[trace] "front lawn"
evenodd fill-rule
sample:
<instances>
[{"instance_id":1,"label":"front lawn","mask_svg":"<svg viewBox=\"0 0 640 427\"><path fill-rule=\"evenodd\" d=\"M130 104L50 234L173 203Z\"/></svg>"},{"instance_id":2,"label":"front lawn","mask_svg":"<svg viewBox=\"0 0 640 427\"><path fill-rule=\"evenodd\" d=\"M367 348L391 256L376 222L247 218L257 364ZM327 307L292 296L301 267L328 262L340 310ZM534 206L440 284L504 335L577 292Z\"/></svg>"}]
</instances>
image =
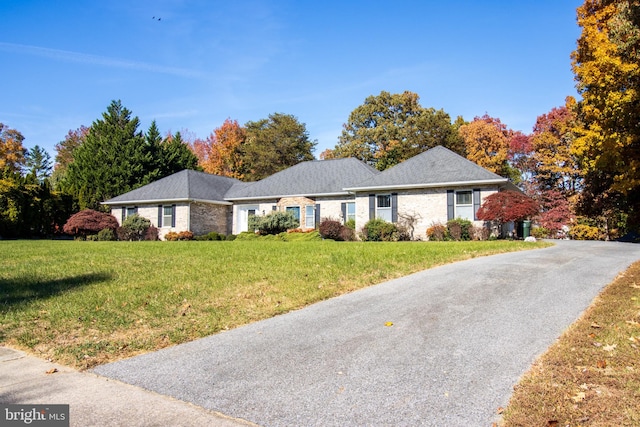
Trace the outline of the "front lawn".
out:
<instances>
[{"instance_id":1,"label":"front lawn","mask_svg":"<svg viewBox=\"0 0 640 427\"><path fill-rule=\"evenodd\" d=\"M506 241L482 242L415 242L377 243L318 241L304 242L250 241L215 242L90 242L68 241L0 241L0 343L22 348L39 356L82 369L191 340L300 308L315 302L441 264L490 254L541 247L547 244Z\"/></svg>"}]
</instances>

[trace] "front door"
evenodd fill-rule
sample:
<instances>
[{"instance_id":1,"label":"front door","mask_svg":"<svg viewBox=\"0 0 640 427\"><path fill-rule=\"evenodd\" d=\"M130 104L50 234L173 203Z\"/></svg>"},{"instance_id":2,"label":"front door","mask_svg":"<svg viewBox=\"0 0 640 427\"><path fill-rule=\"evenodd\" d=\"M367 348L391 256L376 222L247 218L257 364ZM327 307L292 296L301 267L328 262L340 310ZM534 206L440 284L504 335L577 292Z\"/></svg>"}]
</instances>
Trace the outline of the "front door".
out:
<instances>
[{"instance_id":1,"label":"front door","mask_svg":"<svg viewBox=\"0 0 640 427\"><path fill-rule=\"evenodd\" d=\"M238 207L236 219L237 218L236 234L243 232L248 231L248 223L249 217L257 214L259 207L256 205L242 205Z\"/></svg>"}]
</instances>

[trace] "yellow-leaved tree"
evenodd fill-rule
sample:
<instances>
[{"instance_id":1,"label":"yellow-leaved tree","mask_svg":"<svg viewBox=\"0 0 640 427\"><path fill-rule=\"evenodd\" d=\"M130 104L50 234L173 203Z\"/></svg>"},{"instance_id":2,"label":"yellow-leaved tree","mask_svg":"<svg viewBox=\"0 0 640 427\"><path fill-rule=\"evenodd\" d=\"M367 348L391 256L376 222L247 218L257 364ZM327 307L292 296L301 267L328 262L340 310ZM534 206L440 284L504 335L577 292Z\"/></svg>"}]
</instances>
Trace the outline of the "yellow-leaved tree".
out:
<instances>
[{"instance_id":1,"label":"yellow-leaved tree","mask_svg":"<svg viewBox=\"0 0 640 427\"><path fill-rule=\"evenodd\" d=\"M578 119L574 132L576 137L571 150L579 161L585 178L581 205L586 214L606 216L609 222L614 221L619 224L609 224L609 227L619 225L621 219L628 218L628 225L640 226L640 3L636 0L586 0L577 10L578 25L583 29L572 57L572 64L577 83L577 89L582 98L577 104L576 110Z\"/></svg>"}]
</instances>

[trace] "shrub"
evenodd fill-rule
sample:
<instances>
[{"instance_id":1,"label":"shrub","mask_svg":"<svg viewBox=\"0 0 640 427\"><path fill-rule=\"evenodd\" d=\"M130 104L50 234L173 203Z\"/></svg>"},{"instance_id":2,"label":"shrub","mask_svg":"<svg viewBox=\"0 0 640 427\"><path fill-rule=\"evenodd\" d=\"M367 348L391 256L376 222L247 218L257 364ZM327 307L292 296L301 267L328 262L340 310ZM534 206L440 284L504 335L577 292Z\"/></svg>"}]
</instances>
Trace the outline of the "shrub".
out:
<instances>
[{"instance_id":1,"label":"shrub","mask_svg":"<svg viewBox=\"0 0 640 427\"><path fill-rule=\"evenodd\" d=\"M362 240L367 241L399 241L398 230L395 224L377 218L369 221L363 227L361 234Z\"/></svg>"},{"instance_id":2,"label":"shrub","mask_svg":"<svg viewBox=\"0 0 640 427\"><path fill-rule=\"evenodd\" d=\"M326 239L339 240L343 240L341 235L343 227L346 228L338 220L330 219L325 219L320 222L318 230L322 238Z\"/></svg>"},{"instance_id":3,"label":"shrub","mask_svg":"<svg viewBox=\"0 0 640 427\"><path fill-rule=\"evenodd\" d=\"M356 222L355 219L350 219L346 221L345 226L355 231L356 226Z\"/></svg>"},{"instance_id":4,"label":"shrub","mask_svg":"<svg viewBox=\"0 0 640 427\"><path fill-rule=\"evenodd\" d=\"M213 231L203 235L197 236L193 239L195 240L202 241L216 241L225 240L225 236L224 234L220 234L214 231Z\"/></svg>"},{"instance_id":5,"label":"shrub","mask_svg":"<svg viewBox=\"0 0 640 427\"><path fill-rule=\"evenodd\" d=\"M447 237L447 230L446 226L438 222L439 223L434 223L427 229L426 233L428 241L444 241Z\"/></svg>"},{"instance_id":6,"label":"shrub","mask_svg":"<svg viewBox=\"0 0 640 427\"><path fill-rule=\"evenodd\" d=\"M293 229L299 227L299 222L292 212L273 212L263 216L250 216L248 223L249 230L257 230L261 234L269 234L273 235L285 232L289 229Z\"/></svg>"},{"instance_id":7,"label":"shrub","mask_svg":"<svg viewBox=\"0 0 640 427\"><path fill-rule=\"evenodd\" d=\"M149 241L155 241L159 240L159 232L158 228L154 226L150 226L146 231L144 236L144 240Z\"/></svg>"},{"instance_id":8,"label":"shrub","mask_svg":"<svg viewBox=\"0 0 640 427\"><path fill-rule=\"evenodd\" d=\"M184 231L180 232L170 232L165 235L165 240L170 241L186 241L193 240L194 236L192 232L188 231Z\"/></svg>"},{"instance_id":9,"label":"shrub","mask_svg":"<svg viewBox=\"0 0 640 427\"><path fill-rule=\"evenodd\" d=\"M536 227L531 229L531 235L537 239L540 239L549 238L551 234L551 230L547 228L543 227Z\"/></svg>"},{"instance_id":10,"label":"shrub","mask_svg":"<svg viewBox=\"0 0 640 427\"><path fill-rule=\"evenodd\" d=\"M109 228L105 228L99 232L96 237L98 241L112 241L117 239L113 230Z\"/></svg>"},{"instance_id":11,"label":"shrub","mask_svg":"<svg viewBox=\"0 0 640 427\"><path fill-rule=\"evenodd\" d=\"M590 225L577 224L570 229L569 234L572 239L579 240L600 240L602 239L600 231L597 227L589 226Z\"/></svg>"},{"instance_id":12,"label":"shrub","mask_svg":"<svg viewBox=\"0 0 640 427\"><path fill-rule=\"evenodd\" d=\"M471 239L470 232L472 225L471 221L465 219L459 218L458 218L447 221L447 228L451 239L458 241L467 241Z\"/></svg>"},{"instance_id":13,"label":"shrub","mask_svg":"<svg viewBox=\"0 0 640 427\"><path fill-rule=\"evenodd\" d=\"M110 229L113 231L118 228L118 223L116 219L113 215L108 214L89 209L86 209L71 216L64 225L63 230L66 234L77 236L84 238L90 234L95 234L106 228Z\"/></svg>"},{"instance_id":14,"label":"shrub","mask_svg":"<svg viewBox=\"0 0 640 427\"><path fill-rule=\"evenodd\" d=\"M355 230L345 225L341 228L340 233L340 240L345 241L352 241L356 240L355 234Z\"/></svg>"},{"instance_id":15,"label":"shrub","mask_svg":"<svg viewBox=\"0 0 640 427\"><path fill-rule=\"evenodd\" d=\"M121 240L127 240L131 241L135 240L139 241L143 239L147 231L151 225L150 220L137 214L134 214L127 217L118 231L118 238Z\"/></svg>"},{"instance_id":16,"label":"shrub","mask_svg":"<svg viewBox=\"0 0 640 427\"><path fill-rule=\"evenodd\" d=\"M489 239L490 231L487 227L479 226L472 226L469 232L472 240L479 241L484 241Z\"/></svg>"}]
</instances>

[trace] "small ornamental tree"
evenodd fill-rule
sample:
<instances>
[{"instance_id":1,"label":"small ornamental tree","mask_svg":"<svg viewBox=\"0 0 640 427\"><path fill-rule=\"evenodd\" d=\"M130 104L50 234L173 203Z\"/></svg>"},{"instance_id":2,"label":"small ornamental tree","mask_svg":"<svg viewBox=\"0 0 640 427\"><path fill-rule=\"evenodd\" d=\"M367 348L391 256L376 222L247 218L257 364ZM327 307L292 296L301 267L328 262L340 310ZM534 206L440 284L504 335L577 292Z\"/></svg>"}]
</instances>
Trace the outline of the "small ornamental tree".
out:
<instances>
[{"instance_id":1,"label":"small ornamental tree","mask_svg":"<svg viewBox=\"0 0 640 427\"><path fill-rule=\"evenodd\" d=\"M100 233L99 232L104 229L109 229L115 232L118 227L118 223L116 219L113 215L108 214L89 209L86 209L73 215L68 219L63 228L63 231L67 234L84 237L85 239L87 235Z\"/></svg>"},{"instance_id":2,"label":"small ornamental tree","mask_svg":"<svg viewBox=\"0 0 640 427\"><path fill-rule=\"evenodd\" d=\"M476 216L480 220L491 221L499 225L514 221L520 221L538 214L540 208L538 203L533 199L520 192L512 191L501 191L488 196L478 210Z\"/></svg>"}]
</instances>

